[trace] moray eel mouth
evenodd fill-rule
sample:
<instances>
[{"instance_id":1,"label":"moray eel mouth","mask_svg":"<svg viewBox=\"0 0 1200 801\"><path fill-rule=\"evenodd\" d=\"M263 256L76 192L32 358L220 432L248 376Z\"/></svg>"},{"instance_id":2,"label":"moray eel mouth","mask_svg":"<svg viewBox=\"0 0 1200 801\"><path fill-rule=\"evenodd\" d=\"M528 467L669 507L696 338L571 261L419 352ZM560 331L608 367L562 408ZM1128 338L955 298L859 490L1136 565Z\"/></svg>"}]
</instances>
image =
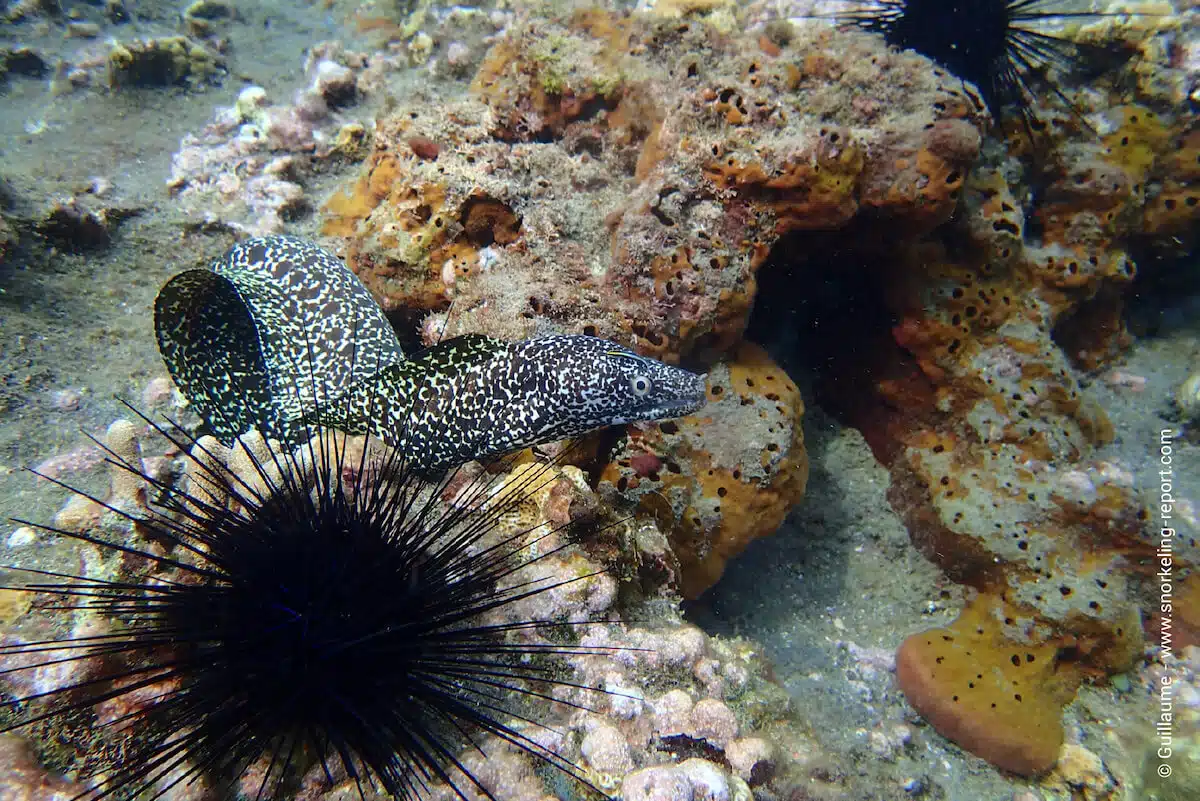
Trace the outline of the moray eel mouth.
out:
<instances>
[{"instance_id":1,"label":"moray eel mouth","mask_svg":"<svg viewBox=\"0 0 1200 801\"><path fill-rule=\"evenodd\" d=\"M655 398L643 404L629 407L625 412L612 420L612 424L625 424L642 421L649 421L680 417L691 414L704 407L707 401L706 388L708 374L692 375L691 386L677 396L669 399Z\"/></svg>"}]
</instances>

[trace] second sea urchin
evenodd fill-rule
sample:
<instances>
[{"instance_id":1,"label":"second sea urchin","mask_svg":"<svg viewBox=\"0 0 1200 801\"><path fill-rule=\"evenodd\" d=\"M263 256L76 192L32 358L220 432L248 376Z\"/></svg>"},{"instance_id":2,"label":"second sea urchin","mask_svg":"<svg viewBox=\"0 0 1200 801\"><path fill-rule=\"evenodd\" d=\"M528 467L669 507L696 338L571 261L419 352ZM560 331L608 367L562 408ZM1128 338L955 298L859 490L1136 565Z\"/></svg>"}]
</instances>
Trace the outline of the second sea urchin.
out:
<instances>
[{"instance_id":1,"label":"second sea urchin","mask_svg":"<svg viewBox=\"0 0 1200 801\"><path fill-rule=\"evenodd\" d=\"M1001 119L1005 107L1014 107L1029 131L1035 122L1033 80L1049 68L1069 70L1082 64L1085 49L1081 44L1037 30L1037 24L1075 17L1096 17L1095 13L1069 11L1063 8L1063 0L870 0L865 4L833 15L836 19L884 36L893 47L914 50L943 66L955 75L979 88L994 118ZM1051 83L1051 90L1065 101L1060 90Z\"/></svg>"},{"instance_id":2,"label":"second sea urchin","mask_svg":"<svg viewBox=\"0 0 1200 801\"><path fill-rule=\"evenodd\" d=\"M37 731L42 739L72 727L85 743L70 768L87 799L159 795L199 781L223 797L276 798L293 793L304 779L329 788L343 782L359 797L377 792L412 800L440 782L460 797L492 795L458 756L464 747L483 749L486 737L496 738L578 778L576 766L529 736L541 726L524 706L549 704L551 688L583 689L557 677L554 656L585 651L536 637L544 622L522 618L513 606L569 581L541 581L532 565L547 555L545 528L514 527L512 511L555 476L547 466L522 471L516 481L498 473L451 473L432 485L392 450L325 432L293 451L251 436L238 439L228 453L211 437L196 442L174 426L157 428L186 455L189 480L181 484L147 475L138 459L108 451L118 469L144 485L157 500L134 510L119 502L103 501L110 523L83 529L37 526L81 544L89 568L75 574L15 567L33 580L10 589L31 594L40 605L71 614L70 635L50 631L0 646L3 676L15 694L5 731Z\"/></svg>"}]
</instances>

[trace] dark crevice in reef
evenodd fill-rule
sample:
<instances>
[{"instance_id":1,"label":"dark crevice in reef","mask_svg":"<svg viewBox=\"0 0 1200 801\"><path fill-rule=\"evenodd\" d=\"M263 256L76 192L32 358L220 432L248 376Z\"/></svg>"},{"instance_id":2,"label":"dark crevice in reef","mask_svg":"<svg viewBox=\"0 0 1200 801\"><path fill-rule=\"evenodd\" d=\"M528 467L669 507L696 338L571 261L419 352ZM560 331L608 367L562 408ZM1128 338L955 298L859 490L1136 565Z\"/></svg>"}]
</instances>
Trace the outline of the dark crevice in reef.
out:
<instances>
[{"instance_id":1,"label":"dark crevice in reef","mask_svg":"<svg viewBox=\"0 0 1200 801\"><path fill-rule=\"evenodd\" d=\"M898 266L891 246L897 240L862 236L857 232L796 232L778 241L756 275L758 286L745 338L764 347L773 360L796 382L808 407L804 421L806 443L810 457L822 453L837 430L832 421L861 431L877 457L886 463L891 454L888 422L896 419L877 388L881 378L916 367L896 343L892 331L899 321L888 305L889 282ZM722 578L699 598L683 605L686 617L709 632L729 636L741 633L762 637L768 650L790 676L823 669L829 654L816 646L796 646L778 639L778 633L815 620L846 593L847 549L806 527L816 518L828 533L845 533L846 517L840 509L829 509L827 516L800 513L775 536L752 542L744 553L729 562ZM833 498L844 477L831 475L828 466L818 455L810 464L806 503ZM772 582L769 592L759 590L764 580ZM793 692L802 691L789 678L788 685ZM750 625L752 633L738 630L740 625ZM785 607L773 602L786 597Z\"/></svg>"},{"instance_id":2,"label":"dark crevice in reef","mask_svg":"<svg viewBox=\"0 0 1200 801\"><path fill-rule=\"evenodd\" d=\"M1125 295L1125 317L1130 333L1139 336L1161 336L1184 330L1197 331L1200 327L1200 270L1197 266L1197 258L1191 251L1182 249L1176 253L1165 253L1135 244L1129 251L1138 271L1133 283Z\"/></svg>"},{"instance_id":3,"label":"dark crevice in reef","mask_svg":"<svg viewBox=\"0 0 1200 801\"><path fill-rule=\"evenodd\" d=\"M419 352L424 349L420 333L423 319L429 312L423 309L417 309L406 307L402 307L386 312L385 314L398 338L404 353L410 356Z\"/></svg>"},{"instance_id":4,"label":"dark crevice in reef","mask_svg":"<svg viewBox=\"0 0 1200 801\"><path fill-rule=\"evenodd\" d=\"M1082 371L1092 371L1118 358L1120 350L1129 344L1122 325L1123 295L1121 289L1106 287L1094 296L1057 320L1051 333L1052 339L1061 349L1073 366Z\"/></svg>"},{"instance_id":5,"label":"dark crevice in reef","mask_svg":"<svg viewBox=\"0 0 1200 801\"><path fill-rule=\"evenodd\" d=\"M802 232L782 238L758 273L758 291L746 338L763 345L777 362L799 383L808 398L841 423L861 430L883 463L891 460L885 428L887 420L877 389L881 379L909 380L916 367L894 341L892 329L899 322L886 303L886 277L896 266L886 247L860 244L843 232L834 234Z\"/></svg>"}]
</instances>

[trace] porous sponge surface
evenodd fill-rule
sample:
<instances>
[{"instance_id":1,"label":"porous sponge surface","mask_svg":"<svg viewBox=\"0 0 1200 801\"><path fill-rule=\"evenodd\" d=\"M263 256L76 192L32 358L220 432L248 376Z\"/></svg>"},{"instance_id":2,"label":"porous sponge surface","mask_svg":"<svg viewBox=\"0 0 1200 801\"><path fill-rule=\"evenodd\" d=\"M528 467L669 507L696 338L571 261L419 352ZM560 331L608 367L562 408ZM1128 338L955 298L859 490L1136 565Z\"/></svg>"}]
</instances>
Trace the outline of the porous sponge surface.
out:
<instances>
[{"instance_id":1,"label":"porous sponge surface","mask_svg":"<svg viewBox=\"0 0 1200 801\"><path fill-rule=\"evenodd\" d=\"M759 347L745 341L730 362L718 366L709 374L708 405L699 414L635 430L619 447L600 477L600 494L627 502L632 498L642 507L665 505L668 537L678 563L678 588L685 597L695 598L718 581L728 560L740 554L752 540L773 534L804 493L809 472L802 427L804 405L795 383Z\"/></svg>"},{"instance_id":2,"label":"porous sponge surface","mask_svg":"<svg viewBox=\"0 0 1200 801\"><path fill-rule=\"evenodd\" d=\"M949 626L912 635L903 643L897 654L897 681L910 702L937 731L983 759L1012 772L1028 776L1050 770L1058 758L1064 735L1061 720L1062 707L1073 695L1081 679L1079 671L1057 659L1058 647L1051 643L1021 645L1008 640L1001 631L1002 602L982 595Z\"/></svg>"}]
</instances>

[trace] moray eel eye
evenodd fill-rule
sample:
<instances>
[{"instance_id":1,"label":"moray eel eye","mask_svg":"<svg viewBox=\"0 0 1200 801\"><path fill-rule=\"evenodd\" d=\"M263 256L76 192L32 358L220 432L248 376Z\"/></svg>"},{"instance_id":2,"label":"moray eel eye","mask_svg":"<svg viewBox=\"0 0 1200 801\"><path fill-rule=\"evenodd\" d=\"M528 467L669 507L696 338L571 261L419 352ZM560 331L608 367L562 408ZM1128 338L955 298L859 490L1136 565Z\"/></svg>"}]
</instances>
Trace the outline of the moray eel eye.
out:
<instances>
[{"instance_id":1,"label":"moray eel eye","mask_svg":"<svg viewBox=\"0 0 1200 801\"><path fill-rule=\"evenodd\" d=\"M633 376L630 382L631 388L634 394L640 397L648 394L653 387L653 383L649 377L643 375Z\"/></svg>"}]
</instances>

